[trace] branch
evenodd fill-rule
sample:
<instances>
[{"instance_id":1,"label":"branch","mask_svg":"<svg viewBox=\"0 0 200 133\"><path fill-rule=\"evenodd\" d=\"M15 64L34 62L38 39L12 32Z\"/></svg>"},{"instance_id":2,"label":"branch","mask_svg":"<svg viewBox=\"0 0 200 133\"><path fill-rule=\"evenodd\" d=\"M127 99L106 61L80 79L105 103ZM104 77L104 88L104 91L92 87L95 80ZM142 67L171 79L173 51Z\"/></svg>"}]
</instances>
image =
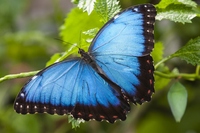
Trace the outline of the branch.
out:
<instances>
[{"instance_id":1,"label":"branch","mask_svg":"<svg viewBox=\"0 0 200 133\"><path fill-rule=\"evenodd\" d=\"M161 77L168 78L182 78L193 81L196 79L200 79L200 75L196 73L192 74L182 73L164 73L157 71L153 72L156 74L154 75L157 75Z\"/></svg>"},{"instance_id":2,"label":"branch","mask_svg":"<svg viewBox=\"0 0 200 133\"><path fill-rule=\"evenodd\" d=\"M1 78L0 77L0 82L4 82L3 81L17 78L22 78L26 77L33 76L39 72L40 71L34 71L30 72L26 72L17 74L10 74L5 76Z\"/></svg>"}]
</instances>

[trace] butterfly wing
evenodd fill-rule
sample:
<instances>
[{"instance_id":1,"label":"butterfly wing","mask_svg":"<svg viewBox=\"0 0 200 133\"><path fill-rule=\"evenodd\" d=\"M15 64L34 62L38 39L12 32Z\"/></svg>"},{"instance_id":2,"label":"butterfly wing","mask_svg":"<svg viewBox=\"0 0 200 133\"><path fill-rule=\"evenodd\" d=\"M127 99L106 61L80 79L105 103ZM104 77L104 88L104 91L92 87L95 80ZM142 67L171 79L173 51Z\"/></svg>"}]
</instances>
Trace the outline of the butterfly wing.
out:
<instances>
[{"instance_id":1,"label":"butterfly wing","mask_svg":"<svg viewBox=\"0 0 200 133\"><path fill-rule=\"evenodd\" d=\"M106 76L111 80L121 87L123 92L129 100L130 99L134 103L141 103L145 101L149 101L151 98L152 92L154 92L154 81L153 72L154 70L152 58L150 54L154 46L154 36L153 34L156 10L154 6L150 4L146 4L144 5L140 5L129 8L123 11L117 15L107 23L104 26L98 33L89 49L90 54L98 65L103 71Z\"/></svg>"},{"instance_id":2,"label":"butterfly wing","mask_svg":"<svg viewBox=\"0 0 200 133\"><path fill-rule=\"evenodd\" d=\"M126 114L130 109L129 105L117 87L109 84L100 76L96 73L92 67L79 58L76 59L69 60L57 63L47 68L40 72L35 76L24 86L19 94L15 100L14 107L17 113L25 114L29 113L32 114L37 112L40 113L46 112L50 114L57 114L61 115L66 114L72 114L76 118L82 118L85 120L95 119L96 121L107 120L112 123L117 119L126 120Z\"/></svg>"}]
</instances>

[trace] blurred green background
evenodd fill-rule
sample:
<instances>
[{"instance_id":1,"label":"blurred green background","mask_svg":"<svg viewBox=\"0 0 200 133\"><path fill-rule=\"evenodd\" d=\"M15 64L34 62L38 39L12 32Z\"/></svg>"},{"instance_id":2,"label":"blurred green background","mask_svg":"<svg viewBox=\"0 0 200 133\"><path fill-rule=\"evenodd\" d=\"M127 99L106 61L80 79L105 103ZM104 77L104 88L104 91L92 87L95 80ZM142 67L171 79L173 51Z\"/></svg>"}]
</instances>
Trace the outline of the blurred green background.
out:
<instances>
[{"instance_id":1,"label":"blurred green background","mask_svg":"<svg viewBox=\"0 0 200 133\"><path fill-rule=\"evenodd\" d=\"M167 100L167 93L170 85L161 89L156 89L156 93L154 94L151 102L136 106L132 105L131 111L127 116L127 120L123 122L118 121L114 124L110 124L106 122L100 122L92 121L81 124L81 127L73 130L71 124L68 123L67 116L54 116L46 114L26 115L18 115L13 109L13 103L16 96L28 78L24 78L5 81L0 83L0 133L70 133L74 132L117 133L176 133L200 133L200 81L190 81L180 80L186 86L188 93L188 103L186 111L180 123L176 123L170 110ZM4 75L37 70L44 68L46 63L54 53L66 51L60 41L59 41L54 38L59 38L59 28L63 23L66 15L74 5L68 0L7 0L0 0L0 77L3 77ZM168 55L174 52L191 39L200 35L200 18L196 18L189 24L184 24L171 22L167 20L160 21L156 21L155 32L155 42L161 41L165 44L164 55ZM183 72L194 72L196 68L178 59L173 59L166 63L170 69L177 68ZM150 1L145 0L141 1L137 0L122 0L121 4L123 8L137 4L150 2L156 5L159 1L154 0Z\"/></svg>"}]
</instances>

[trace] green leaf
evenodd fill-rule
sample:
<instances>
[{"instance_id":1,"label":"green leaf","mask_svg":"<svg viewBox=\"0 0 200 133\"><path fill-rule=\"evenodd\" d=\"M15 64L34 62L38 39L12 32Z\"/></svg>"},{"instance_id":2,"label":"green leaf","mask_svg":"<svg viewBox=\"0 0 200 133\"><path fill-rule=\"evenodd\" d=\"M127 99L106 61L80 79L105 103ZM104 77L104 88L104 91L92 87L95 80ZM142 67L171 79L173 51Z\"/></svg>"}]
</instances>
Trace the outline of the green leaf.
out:
<instances>
[{"instance_id":1,"label":"green leaf","mask_svg":"<svg viewBox=\"0 0 200 133\"><path fill-rule=\"evenodd\" d=\"M73 44L76 43L81 43L81 45L85 45L89 46L89 44L84 44L86 43L85 40L87 40L88 36L87 34L86 36L81 32L86 31L95 28L101 29L99 28L104 24L99 21L100 18L97 13L93 12L88 16L88 14L87 13L83 13L80 9L76 8L74 8L68 15L66 19L65 20L64 24L61 26L60 31L60 36L61 36L63 41L66 42ZM69 45L71 46L67 46L66 50L67 49L73 45Z\"/></svg>"},{"instance_id":2,"label":"green leaf","mask_svg":"<svg viewBox=\"0 0 200 133\"><path fill-rule=\"evenodd\" d=\"M95 5L95 10L101 17L103 22L105 23L110 19L121 10L121 9L119 5L119 1L117 0L100 0L96 2Z\"/></svg>"},{"instance_id":3,"label":"green leaf","mask_svg":"<svg viewBox=\"0 0 200 133\"><path fill-rule=\"evenodd\" d=\"M162 0L158 3L160 4L155 5L159 8L165 8L171 4L182 4L180 3L187 5L187 6L196 7L197 5L194 1L190 0Z\"/></svg>"},{"instance_id":4,"label":"green leaf","mask_svg":"<svg viewBox=\"0 0 200 133\"><path fill-rule=\"evenodd\" d=\"M154 48L151 54L153 58L154 62L155 63L159 62L163 57L163 51L164 47L162 43L161 42L157 42L156 44L155 42Z\"/></svg>"},{"instance_id":5,"label":"green leaf","mask_svg":"<svg viewBox=\"0 0 200 133\"><path fill-rule=\"evenodd\" d=\"M159 8L157 9L158 13L156 17L157 21L158 20L168 19L175 22L180 22L184 24L185 23L191 23L191 21L195 16L196 18L197 14L193 9L192 7L189 7L185 5L181 4L172 4L168 6L164 9Z\"/></svg>"},{"instance_id":6,"label":"green leaf","mask_svg":"<svg viewBox=\"0 0 200 133\"><path fill-rule=\"evenodd\" d=\"M86 30L88 31L83 31L83 34L87 35L92 36L94 37L97 33L99 30L99 28L93 28L95 29Z\"/></svg>"},{"instance_id":7,"label":"green leaf","mask_svg":"<svg viewBox=\"0 0 200 133\"><path fill-rule=\"evenodd\" d=\"M155 84L154 85L156 90L160 90L167 86L171 80L166 78L163 78L159 76L156 75L154 76L155 80Z\"/></svg>"},{"instance_id":8,"label":"green leaf","mask_svg":"<svg viewBox=\"0 0 200 133\"><path fill-rule=\"evenodd\" d=\"M88 14L89 16L91 14L94 8L94 3L95 5L96 0L79 0L78 5L78 6L81 10L82 8L84 13L86 11Z\"/></svg>"},{"instance_id":9,"label":"green leaf","mask_svg":"<svg viewBox=\"0 0 200 133\"><path fill-rule=\"evenodd\" d=\"M99 28L95 28L85 31L81 32L85 35L89 37L85 40L83 40L90 44L92 41L94 37L95 37L99 30ZM86 47L88 46L83 46L82 44L82 47Z\"/></svg>"},{"instance_id":10,"label":"green leaf","mask_svg":"<svg viewBox=\"0 0 200 133\"><path fill-rule=\"evenodd\" d=\"M200 65L200 37L196 37L198 38L192 39L184 46L176 52L170 56L174 57L178 57L193 65Z\"/></svg>"},{"instance_id":11,"label":"green leaf","mask_svg":"<svg viewBox=\"0 0 200 133\"><path fill-rule=\"evenodd\" d=\"M178 0L161 0L156 6L156 7L161 8L165 8L169 5L174 3L174 2Z\"/></svg>"},{"instance_id":12,"label":"green leaf","mask_svg":"<svg viewBox=\"0 0 200 133\"><path fill-rule=\"evenodd\" d=\"M197 7L197 3L193 2L195 1L189 0L176 0L179 2L184 4L188 6L195 7Z\"/></svg>"},{"instance_id":13,"label":"green leaf","mask_svg":"<svg viewBox=\"0 0 200 133\"><path fill-rule=\"evenodd\" d=\"M180 121L185 111L187 103L187 91L184 86L180 83L179 82L175 82L171 87L168 93L168 96L167 94L169 104L174 117L177 122L181 122Z\"/></svg>"},{"instance_id":14,"label":"green leaf","mask_svg":"<svg viewBox=\"0 0 200 133\"><path fill-rule=\"evenodd\" d=\"M46 67L56 62L57 62L57 61L61 56L61 54L59 53L55 53L52 57L51 55L51 59L46 63Z\"/></svg>"},{"instance_id":15,"label":"green leaf","mask_svg":"<svg viewBox=\"0 0 200 133\"><path fill-rule=\"evenodd\" d=\"M80 124L86 122L82 119L73 119L75 118L70 115L68 115L68 119L69 123L73 124L72 125L72 129L76 128L75 129L78 127L80 127Z\"/></svg>"}]
</instances>

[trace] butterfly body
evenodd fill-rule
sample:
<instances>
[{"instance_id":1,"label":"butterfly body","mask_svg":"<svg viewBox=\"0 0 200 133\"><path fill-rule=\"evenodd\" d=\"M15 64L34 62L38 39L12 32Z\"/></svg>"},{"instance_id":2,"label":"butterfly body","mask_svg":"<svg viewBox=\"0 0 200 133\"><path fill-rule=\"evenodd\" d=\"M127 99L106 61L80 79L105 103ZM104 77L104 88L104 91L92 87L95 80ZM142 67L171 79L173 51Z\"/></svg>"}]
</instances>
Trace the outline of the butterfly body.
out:
<instances>
[{"instance_id":1,"label":"butterfly body","mask_svg":"<svg viewBox=\"0 0 200 133\"><path fill-rule=\"evenodd\" d=\"M70 59L56 63L44 69L35 76L24 86L15 100L14 107L17 113L25 114L30 113L42 113L46 112L50 114L57 114L61 115L66 114L70 114L76 119L81 118L85 120L95 119L96 121L106 120L112 123L117 119L126 120L126 113L130 111L130 102L142 104L145 101L150 101L152 93L154 92L153 81L154 83L153 72L154 71L152 58L150 55L154 45L153 30L153 26L155 19L156 12L153 6L154 5L146 4L129 8L118 14L112 19L104 25L104 26L97 34L87 52L81 49L79 51L80 57Z\"/></svg>"}]
</instances>

